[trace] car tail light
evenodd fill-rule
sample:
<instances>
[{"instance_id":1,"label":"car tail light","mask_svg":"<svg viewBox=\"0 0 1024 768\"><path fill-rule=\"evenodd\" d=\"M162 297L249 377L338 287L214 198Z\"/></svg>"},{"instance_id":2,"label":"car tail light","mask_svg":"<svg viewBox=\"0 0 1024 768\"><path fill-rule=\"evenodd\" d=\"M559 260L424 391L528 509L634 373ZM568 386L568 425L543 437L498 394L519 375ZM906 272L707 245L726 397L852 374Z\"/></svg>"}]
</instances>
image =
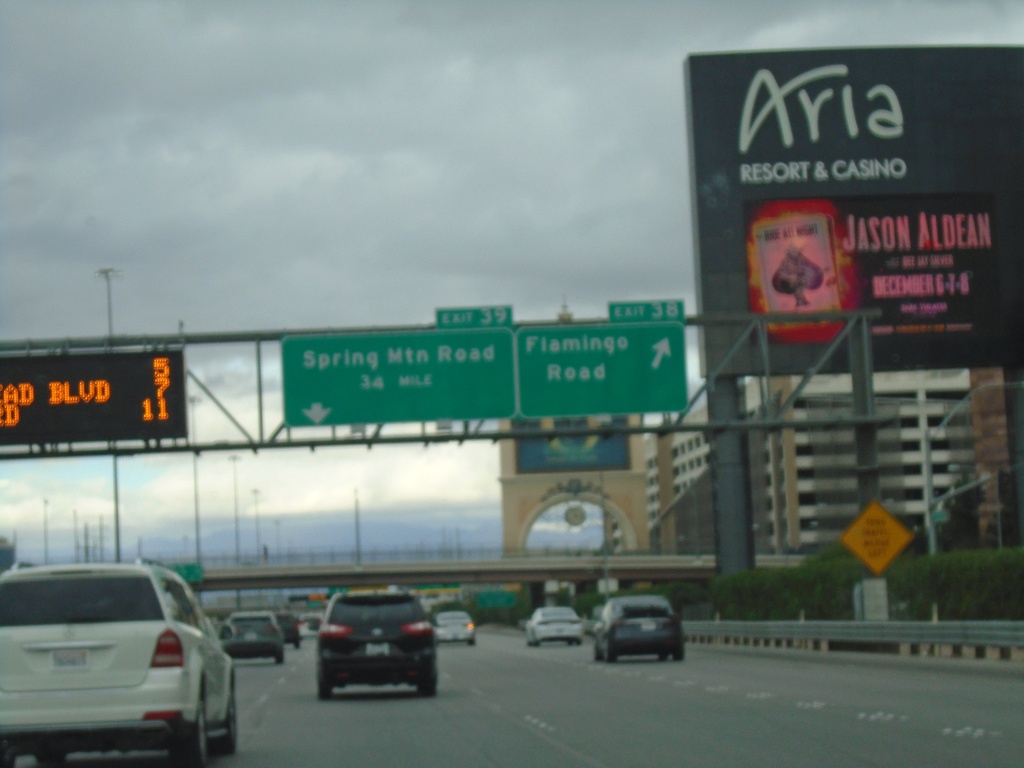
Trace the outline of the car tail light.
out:
<instances>
[{"instance_id":1,"label":"car tail light","mask_svg":"<svg viewBox=\"0 0 1024 768\"><path fill-rule=\"evenodd\" d=\"M472 622L470 622L466 624L466 629L467 629L471 630L475 628L475 624Z\"/></svg>"},{"instance_id":2,"label":"car tail light","mask_svg":"<svg viewBox=\"0 0 1024 768\"><path fill-rule=\"evenodd\" d=\"M151 668L184 667L184 649L180 639L174 631L167 629L158 637L155 649L151 661Z\"/></svg>"},{"instance_id":3,"label":"car tail light","mask_svg":"<svg viewBox=\"0 0 1024 768\"><path fill-rule=\"evenodd\" d=\"M407 634L421 636L428 636L433 634L433 627L429 621L419 621L401 626L401 631Z\"/></svg>"},{"instance_id":4,"label":"car tail light","mask_svg":"<svg viewBox=\"0 0 1024 768\"><path fill-rule=\"evenodd\" d=\"M144 713L143 720L148 721L152 721L156 720L163 721L170 721L180 719L183 713L179 710L169 710L167 711L151 711Z\"/></svg>"},{"instance_id":5,"label":"car tail light","mask_svg":"<svg viewBox=\"0 0 1024 768\"><path fill-rule=\"evenodd\" d=\"M319 631L319 637L324 638L344 638L353 633L353 628L345 625L329 624L324 624Z\"/></svg>"}]
</instances>

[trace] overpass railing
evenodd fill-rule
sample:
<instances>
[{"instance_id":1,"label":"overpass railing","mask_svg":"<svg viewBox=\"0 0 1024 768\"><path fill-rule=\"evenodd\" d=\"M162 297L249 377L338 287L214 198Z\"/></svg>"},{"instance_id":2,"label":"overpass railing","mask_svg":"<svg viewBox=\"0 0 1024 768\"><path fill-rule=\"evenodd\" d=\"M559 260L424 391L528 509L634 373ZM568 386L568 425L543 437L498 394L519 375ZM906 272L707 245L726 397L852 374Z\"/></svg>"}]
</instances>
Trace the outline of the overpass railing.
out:
<instances>
[{"instance_id":1,"label":"overpass railing","mask_svg":"<svg viewBox=\"0 0 1024 768\"><path fill-rule=\"evenodd\" d=\"M506 550L499 546L463 545L444 545L440 546L417 546L387 549L370 549L359 551L349 548L325 548L278 551L271 547L262 557L253 551L238 555L233 552L203 553L201 563L204 568L219 569L241 566L296 567L316 565L344 565L431 562L454 562L487 561L503 559L584 558L602 557L601 551L591 548L547 547L518 550ZM704 563L712 567L715 563L715 554L663 553L651 550L633 550L612 553L612 558L621 559L645 557L675 557L686 556L696 563ZM196 562L194 552L180 550L176 552L145 552L145 558L171 565ZM756 555L758 566L771 567L800 564L804 559L804 555Z\"/></svg>"}]
</instances>

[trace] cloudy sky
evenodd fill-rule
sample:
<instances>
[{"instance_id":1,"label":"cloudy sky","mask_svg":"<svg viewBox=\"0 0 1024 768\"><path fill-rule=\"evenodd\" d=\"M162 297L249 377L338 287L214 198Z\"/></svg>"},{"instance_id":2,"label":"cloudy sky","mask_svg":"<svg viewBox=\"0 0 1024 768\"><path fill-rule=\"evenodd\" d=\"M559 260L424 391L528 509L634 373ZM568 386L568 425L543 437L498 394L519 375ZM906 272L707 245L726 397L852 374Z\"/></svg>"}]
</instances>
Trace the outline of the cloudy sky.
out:
<instances>
[{"instance_id":1,"label":"cloudy sky","mask_svg":"<svg viewBox=\"0 0 1024 768\"><path fill-rule=\"evenodd\" d=\"M611 300L695 297L682 62L692 52L863 46L1022 44L1024 5L1014 0L778 0L604 1L600 0L220 1L195 2L0 0L0 340L13 341L105 335L108 294L97 269L113 267L112 310L115 335L431 324L439 306L512 305L517 320L551 320L564 304L579 318L603 317ZM497 449L481 445L263 452L232 463L225 454L203 454L197 471L205 552L234 551L235 473L244 522L242 547L254 549L257 512L264 542L274 547L351 546L357 493L366 546L500 542ZM102 519L109 553L113 482L110 459L0 463L0 535L17 535L21 555L36 559L70 550L74 520L95 538ZM119 461L122 551L189 551L194 545L193 459L185 455ZM254 378L250 351L229 350L187 361L242 410ZM230 434L230 426L204 400L193 412L200 439Z\"/></svg>"}]
</instances>

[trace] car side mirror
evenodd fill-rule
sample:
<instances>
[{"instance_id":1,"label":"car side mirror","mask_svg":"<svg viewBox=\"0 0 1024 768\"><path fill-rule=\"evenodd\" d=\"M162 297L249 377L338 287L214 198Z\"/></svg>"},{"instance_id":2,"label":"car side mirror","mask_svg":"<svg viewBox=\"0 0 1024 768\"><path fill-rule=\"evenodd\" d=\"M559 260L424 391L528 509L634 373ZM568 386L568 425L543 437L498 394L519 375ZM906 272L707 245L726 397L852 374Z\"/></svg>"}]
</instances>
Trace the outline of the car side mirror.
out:
<instances>
[{"instance_id":1,"label":"car side mirror","mask_svg":"<svg viewBox=\"0 0 1024 768\"><path fill-rule=\"evenodd\" d=\"M232 638L234 634L233 628L228 625L222 625L219 631L219 640L228 640Z\"/></svg>"}]
</instances>

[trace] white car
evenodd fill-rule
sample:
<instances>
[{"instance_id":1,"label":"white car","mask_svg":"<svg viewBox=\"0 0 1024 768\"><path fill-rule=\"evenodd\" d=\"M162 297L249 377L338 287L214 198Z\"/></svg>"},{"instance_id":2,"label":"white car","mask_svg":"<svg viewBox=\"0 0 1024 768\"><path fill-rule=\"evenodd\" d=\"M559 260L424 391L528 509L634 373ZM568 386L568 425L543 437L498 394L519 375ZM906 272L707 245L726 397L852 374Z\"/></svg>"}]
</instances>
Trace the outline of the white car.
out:
<instances>
[{"instance_id":1,"label":"white car","mask_svg":"<svg viewBox=\"0 0 1024 768\"><path fill-rule=\"evenodd\" d=\"M534 647L544 642L553 641L560 641L578 645L582 643L583 632L581 619L572 608L555 606L537 608L526 623L525 627L526 641L529 646Z\"/></svg>"},{"instance_id":2,"label":"white car","mask_svg":"<svg viewBox=\"0 0 1024 768\"><path fill-rule=\"evenodd\" d=\"M316 637L323 622L323 615L319 613L308 613L300 615L300 633L305 636L309 636Z\"/></svg>"},{"instance_id":3,"label":"white car","mask_svg":"<svg viewBox=\"0 0 1024 768\"><path fill-rule=\"evenodd\" d=\"M438 642L465 642L469 645L475 645L475 625L471 616L463 611L444 611L438 613L434 619L435 629L435 636Z\"/></svg>"},{"instance_id":4,"label":"white car","mask_svg":"<svg viewBox=\"0 0 1024 768\"><path fill-rule=\"evenodd\" d=\"M0 574L0 767L13 767L18 755L33 755L39 763L62 762L68 753L168 749L174 767L204 768L209 752L234 754L237 742L237 714L232 660L223 650L217 633L187 583L172 571L156 565L141 564L91 564L19 568Z\"/></svg>"}]
</instances>

